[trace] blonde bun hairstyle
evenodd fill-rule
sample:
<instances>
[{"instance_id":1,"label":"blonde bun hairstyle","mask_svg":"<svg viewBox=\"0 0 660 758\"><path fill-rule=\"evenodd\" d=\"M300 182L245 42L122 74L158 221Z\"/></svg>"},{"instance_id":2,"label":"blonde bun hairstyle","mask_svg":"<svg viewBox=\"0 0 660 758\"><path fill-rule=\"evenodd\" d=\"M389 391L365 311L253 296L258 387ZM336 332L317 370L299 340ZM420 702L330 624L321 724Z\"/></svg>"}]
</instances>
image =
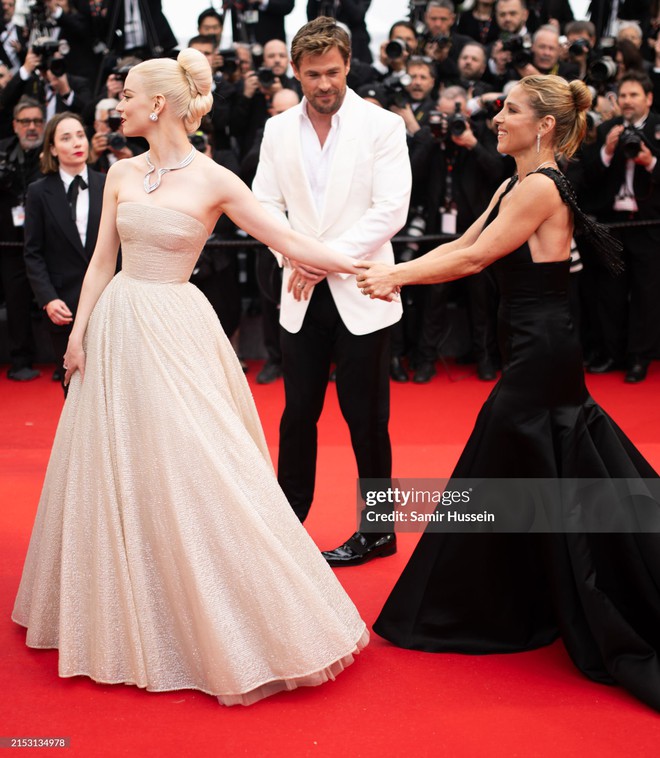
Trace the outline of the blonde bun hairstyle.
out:
<instances>
[{"instance_id":1,"label":"blonde bun hairstyle","mask_svg":"<svg viewBox=\"0 0 660 758\"><path fill-rule=\"evenodd\" d=\"M556 153L569 158L576 152L586 133L587 127L587 113L592 103L592 95L588 87L580 80L568 82L561 77L553 75L539 75L524 77L518 84L526 93L538 119L551 114L555 119L554 148Z\"/></svg>"},{"instance_id":2,"label":"blonde bun hairstyle","mask_svg":"<svg viewBox=\"0 0 660 758\"><path fill-rule=\"evenodd\" d=\"M211 92L212 82L212 72L206 57L198 50L188 48L181 51L176 60L166 58L150 59L135 66L131 71L138 75L144 83L148 96L153 97L159 94L163 96L176 115L182 120L187 133L193 133L198 129L203 116L210 111L214 100Z\"/></svg>"}]
</instances>

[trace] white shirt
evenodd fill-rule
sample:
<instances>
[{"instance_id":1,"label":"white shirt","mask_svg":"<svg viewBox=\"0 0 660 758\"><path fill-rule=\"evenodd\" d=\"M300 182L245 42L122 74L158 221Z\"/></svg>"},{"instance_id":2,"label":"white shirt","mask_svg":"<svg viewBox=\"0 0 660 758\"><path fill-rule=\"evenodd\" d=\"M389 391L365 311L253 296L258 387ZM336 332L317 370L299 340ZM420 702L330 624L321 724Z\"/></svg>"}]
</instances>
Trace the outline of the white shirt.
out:
<instances>
[{"instance_id":1,"label":"white shirt","mask_svg":"<svg viewBox=\"0 0 660 758\"><path fill-rule=\"evenodd\" d=\"M89 178L87 166L79 173L87 185L86 189L79 187L76 206L76 224L83 247L85 246L89 212ZM59 174L64 184L65 194L68 190L75 176L69 174L60 167Z\"/></svg>"},{"instance_id":2,"label":"white shirt","mask_svg":"<svg viewBox=\"0 0 660 758\"><path fill-rule=\"evenodd\" d=\"M139 4L139 0L124 0L124 48L127 50L144 46L146 41Z\"/></svg>"},{"instance_id":3,"label":"white shirt","mask_svg":"<svg viewBox=\"0 0 660 758\"><path fill-rule=\"evenodd\" d=\"M304 169L308 179L312 194L313 200L319 216L322 215L329 175L338 140L341 123L341 113L343 106L331 116L331 128L322 147L319 138L307 113L308 102L304 97L300 116L301 130L301 146Z\"/></svg>"}]
</instances>

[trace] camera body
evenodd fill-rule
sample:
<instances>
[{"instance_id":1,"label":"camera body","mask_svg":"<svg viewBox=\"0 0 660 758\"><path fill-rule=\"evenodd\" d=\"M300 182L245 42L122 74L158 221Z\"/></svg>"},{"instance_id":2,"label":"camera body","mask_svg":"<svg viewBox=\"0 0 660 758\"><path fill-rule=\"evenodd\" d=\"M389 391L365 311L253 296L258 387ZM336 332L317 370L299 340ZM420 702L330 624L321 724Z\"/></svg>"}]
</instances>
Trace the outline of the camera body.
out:
<instances>
[{"instance_id":1,"label":"camera body","mask_svg":"<svg viewBox=\"0 0 660 758\"><path fill-rule=\"evenodd\" d=\"M385 47L385 54L389 60L398 60L402 58L407 51L407 44L404 39L396 38L387 43Z\"/></svg>"},{"instance_id":2,"label":"camera body","mask_svg":"<svg viewBox=\"0 0 660 758\"><path fill-rule=\"evenodd\" d=\"M581 37L575 40L569 45L568 50L569 55L576 57L580 57L584 55L588 55L591 50L591 46L589 42L586 38Z\"/></svg>"},{"instance_id":3,"label":"camera body","mask_svg":"<svg viewBox=\"0 0 660 758\"><path fill-rule=\"evenodd\" d=\"M381 82L385 97L386 107L388 108L393 105L400 108L404 108L409 102L409 97L406 88L410 85L412 78L407 74L400 76L389 76Z\"/></svg>"},{"instance_id":4,"label":"camera body","mask_svg":"<svg viewBox=\"0 0 660 758\"><path fill-rule=\"evenodd\" d=\"M277 77L274 73L269 67L262 66L257 69L256 73L259 83L263 88L268 89L274 84Z\"/></svg>"},{"instance_id":5,"label":"camera body","mask_svg":"<svg viewBox=\"0 0 660 758\"><path fill-rule=\"evenodd\" d=\"M231 49L221 49L219 52L223 59L223 64L220 66L219 71L226 75L230 75L235 74L239 67L238 59L235 50Z\"/></svg>"},{"instance_id":6,"label":"camera body","mask_svg":"<svg viewBox=\"0 0 660 758\"><path fill-rule=\"evenodd\" d=\"M198 151L204 153L209 143L207 135L203 131L199 130L193 134L189 135L188 139L192 146Z\"/></svg>"},{"instance_id":7,"label":"camera body","mask_svg":"<svg viewBox=\"0 0 660 758\"><path fill-rule=\"evenodd\" d=\"M10 153L6 151L2 151L0 154L0 190L8 190L12 188L16 176L17 170L15 163L11 161Z\"/></svg>"},{"instance_id":8,"label":"camera body","mask_svg":"<svg viewBox=\"0 0 660 758\"><path fill-rule=\"evenodd\" d=\"M644 137L641 131L633 126L626 126L619 137L618 146L621 150L624 156L628 159L635 159L639 154Z\"/></svg>"},{"instance_id":9,"label":"camera body","mask_svg":"<svg viewBox=\"0 0 660 758\"><path fill-rule=\"evenodd\" d=\"M447 114L441 111L434 110L429 113L429 127L432 135L436 142L443 145L447 143L448 138L460 136L465 132L468 127L468 120L465 115L461 112L461 103L455 103L455 111L451 114Z\"/></svg>"},{"instance_id":10,"label":"camera body","mask_svg":"<svg viewBox=\"0 0 660 758\"><path fill-rule=\"evenodd\" d=\"M533 62L533 55L531 49L531 42L527 36L519 35L512 35L502 40L502 49L511 54L512 65L516 68L521 68Z\"/></svg>"}]
</instances>

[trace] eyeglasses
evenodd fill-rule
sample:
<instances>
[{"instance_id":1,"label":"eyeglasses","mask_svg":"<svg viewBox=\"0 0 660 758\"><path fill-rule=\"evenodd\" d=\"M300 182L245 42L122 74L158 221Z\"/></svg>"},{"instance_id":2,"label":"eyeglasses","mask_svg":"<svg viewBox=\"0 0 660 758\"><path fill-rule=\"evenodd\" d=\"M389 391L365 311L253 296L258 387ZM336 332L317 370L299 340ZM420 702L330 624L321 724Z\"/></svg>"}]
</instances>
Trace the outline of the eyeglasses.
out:
<instances>
[{"instance_id":1,"label":"eyeglasses","mask_svg":"<svg viewBox=\"0 0 660 758\"><path fill-rule=\"evenodd\" d=\"M44 118L19 118L14 121L22 126L28 126L33 123L36 126L40 126L44 124Z\"/></svg>"}]
</instances>

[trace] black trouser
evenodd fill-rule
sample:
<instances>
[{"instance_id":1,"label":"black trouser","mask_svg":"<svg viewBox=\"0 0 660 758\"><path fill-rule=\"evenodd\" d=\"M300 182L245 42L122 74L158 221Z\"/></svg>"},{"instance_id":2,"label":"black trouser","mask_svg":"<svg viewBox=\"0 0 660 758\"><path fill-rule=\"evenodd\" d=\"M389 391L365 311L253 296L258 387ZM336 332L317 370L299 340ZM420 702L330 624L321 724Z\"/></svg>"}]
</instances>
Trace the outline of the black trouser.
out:
<instances>
[{"instance_id":1,"label":"black trouser","mask_svg":"<svg viewBox=\"0 0 660 758\"><path fill-rule=\"evenodd\" d=\"M7 310L8 341L11 369L18 370L32 365L35 350L32 330L31 315L33 294L27 278L22 247L7 247L0 250L0 272Z\"/></svg>"},{"instance_id":2,"label":"black trouser","mask_svg":"<svg viewBox=\"0 0 660 758\"><path fill-rule=\"evenodd\" d=\"M341 320L326 280L315 286L301 331L293 334L281 328L281 341L286 404L280 425L280 441L278 465L279 482L296 515L303 521L311 508L315 484L317 452L317 423L321 414L332 360L336 362L336 384L340 408L349 428L359 477L390 479L392 463L391 447L388 429L389 417L389 327L364 335L351 334Z\"/></svg>"},{"instance_id":3,"label":"black trouser","mask_svg":"<svg viewBox=\"0 0 660 758\"><path fill-rule=\"evenodd\" d=\"M652 227L627 227L614 230L614 234L623 243L625 268L622 274L614 277L600 265L595 271L597 293L597 312L602 332L601 336L605 352L610 357L618 361L634 356L647 360L657 356L660 349L660 297L658 287L660 280L660 230Z\"/></svg>"},{"instance_id":4,"label":"black trouser","mask_svg":"<svg viewBox=\"0 0 660 758\"><path fill-rule=\"evenodd\" d=\"M280 344L279 313L279 308L282 276L280 267L274 255L268 251L258 250L256 261L256 275L259 288L262 318L262 335L269 362L280 365L282 361L282 356Z\"/></svg>"}]
</instances>

